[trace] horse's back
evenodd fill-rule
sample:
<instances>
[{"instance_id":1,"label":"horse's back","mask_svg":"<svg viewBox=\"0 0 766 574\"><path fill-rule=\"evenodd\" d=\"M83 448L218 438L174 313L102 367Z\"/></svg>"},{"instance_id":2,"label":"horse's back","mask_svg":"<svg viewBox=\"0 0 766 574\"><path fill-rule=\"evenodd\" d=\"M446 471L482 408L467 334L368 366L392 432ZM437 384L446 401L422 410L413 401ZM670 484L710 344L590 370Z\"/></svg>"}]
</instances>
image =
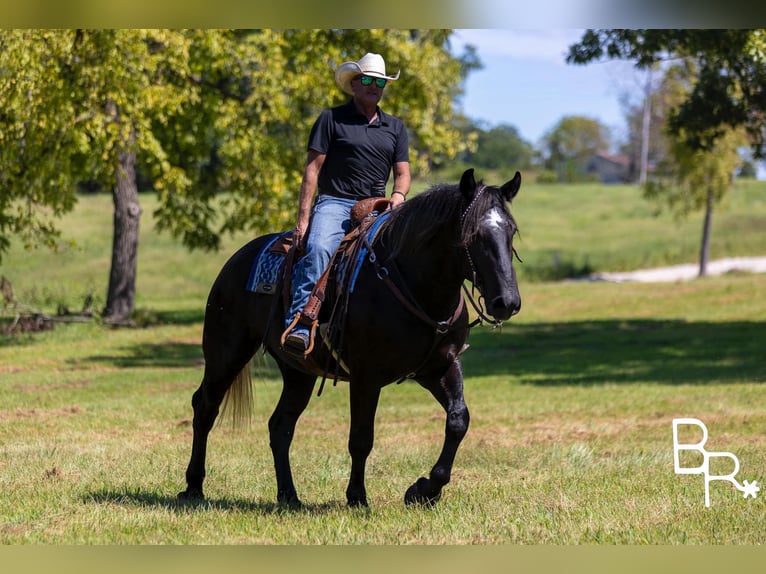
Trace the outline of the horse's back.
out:
<instances>
[{"instance_id":1,"label":"horse's back","mask_svg":"<svg viewBox=\"0 0 766 574\"><path fill-rule=\"evenodd\" d=\"M220 331L227 331L243 329L243 333L262 332L265 327L264 323L268 316L271 305L274 299L274 295L259 295L250 290L248 286L253 266L260 252L277 237L280 233L272 233L255 238L242 246L231 256L222 267L209 292L206 311L206 327L215 330L214 325L219 325Z\"/></svg>"},{"instance_id":2,"label":"horse's back","mask_svg":"<svg viewBox=\"0 0 766 574\"><path fill-rule=\"evenodd\" d=\"M238 284L244 287L251 271L251 267L257 256L263 249L267 245L280 235L280 233L273 233L260 236L246 243L233 253L223 266L219 273L215 283L225 282L227 283Z\"/></svg>"}]
</instances>

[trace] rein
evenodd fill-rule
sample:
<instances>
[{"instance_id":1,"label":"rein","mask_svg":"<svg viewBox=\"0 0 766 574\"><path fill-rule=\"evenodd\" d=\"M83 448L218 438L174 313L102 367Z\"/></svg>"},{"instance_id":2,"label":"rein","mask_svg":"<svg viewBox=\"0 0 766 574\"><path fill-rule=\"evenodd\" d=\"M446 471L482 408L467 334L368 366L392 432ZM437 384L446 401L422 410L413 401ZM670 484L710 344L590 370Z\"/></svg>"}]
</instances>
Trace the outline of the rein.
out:
<instances>
[{"instance_id":1,"label":"rein","mask_svg":"<svg viewBox=\"0 0 766 574\"><path fill-rule=\"evenodd\" d=\"M466 304L461 293L457 307L449 319L445 321L436 321L427 314L408 291L406 296L391 278L388 268L381 265L366 234L362 237L369 254L368 259L373 265L378 279L382 281L403 305L407 310L434 329L433 341L430 348L417 368L403 375L397 380L397 384L415 377L417 373L428 361L431 355L437 346L441 337L447 333L462 314Z\"/></svg>"},{"instance_id":2,"label":"rein","mask_svg":"<svg viewBox=\"0 0 766 574\"><path fill-rule=\"evenodd\" d=\"M441 321L436 321L426 313L409 292L404 293L402 289L391 278L388 268L380 264L367 235L363 235L362 239L369 253L369 261L374 265L377 277L384 282L401 303L414 315L433 328L437 336L446 334L461 315L465 306L465 299L467 298L479 318L469 324L469 329L483 322L487 322L495 327L501 326L502 322L487 316L481 304L481 294L478 303L473 293L478 280L478 275L467 245L464 246L465 253L471 273L471 280L473 287L470 293L464 283L462 286L465 296L461 294L456 308L449 320ZM482 184L478 189L472 200L460 216L461 231L463 227L466 215L488 186Z\"/></svg>"},{"instance_id":3,"label":"rein","mask_svg":"<svg viewBox=\"0 0 766 574\"><path fill-rule=\"evenodd\" d=\"M478 316L479 317L469 324L469 329L486 322L490 324L495 328L502 326L502 321L489 317L484 311L481 304L481 295L480 295L478 304L471 291L470 293L464 283L462 287L466 297L468 299ZM475 285L472 281L472 286L476 286Z\"/></svg>"},{"instance_id":4,"label":"rein","mask_svg":"<svg viewBox=\"0 0 766 574\"><path fill-rule=\"evenodd\" d=\"M452 315L448 320L442 321L437 321L432 318L426 313L409 292L405 294L402 290L391 278L388 268L380 264L367 236L363 235L363 240L369 252L369 260L373 265L375 269L377 277L388 287L401 303L414 315L433 328L436 335L443 335L447 333L454 323L460 316L465 306L464 299L461 294L457 307Z\"/></svg>"},{"instance_id":5,"label":"rein","mask_svg":"<svg viewBox=\"0 0 766 574\"><path fill-rule=\"evenodd\" d=\"M426 313L407 289L405 284L402 288L396 284L392 279L388 268L380 264L367 234L362 234L362 240L369 253L368 259L373 265L377 276L389 289L408 311L434 329L434 337L432 345L423 362L417 369L400 378L398 382L401 382L408 378L414 378L416 374L428 360L433 351L438 344L440 337L446 334L461 316L465 308L465 298L469 301L479 317L468 325L469 330L484 321L498 327L503 322L489 317L482 308L480 294L478 303L474 296L463 283L462 287L465 294L459 292L459 300L455 310L449 319L442 321L436 321ZM482 184L478 189L472 200L460 216L461 236L466 215L488 186ZM478 275L467 245L465 245L465 253L471 272L473 289L478 281Z\"/></svg>"}]
</instances>

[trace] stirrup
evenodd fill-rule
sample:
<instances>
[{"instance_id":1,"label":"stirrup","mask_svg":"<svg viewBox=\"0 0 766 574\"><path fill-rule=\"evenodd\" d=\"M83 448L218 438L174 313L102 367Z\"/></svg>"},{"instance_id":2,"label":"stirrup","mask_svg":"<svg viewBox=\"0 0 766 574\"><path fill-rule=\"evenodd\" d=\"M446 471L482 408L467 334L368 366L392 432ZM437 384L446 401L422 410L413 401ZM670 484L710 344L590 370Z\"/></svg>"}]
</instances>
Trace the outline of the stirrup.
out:
<instances>
[{"instance_id":1,"label":"stirrup","mask_svg":"<svg viewBox=\"0 0 766 574\"><path fill-rule=\"evenodd\" d=\"M295 316L283 333L280 340L280 343L283 349L288 352L296 352L300 350L301 355L304 357L311 353L314 347L314 343L316 330L316 321L308 323L305 320L301 321L303 315L301 312L297 312ZM288 343L288 337L299 322L308 329L308 340L304 349L299 349L298 345Z\"/></svg>"}]
</instances>

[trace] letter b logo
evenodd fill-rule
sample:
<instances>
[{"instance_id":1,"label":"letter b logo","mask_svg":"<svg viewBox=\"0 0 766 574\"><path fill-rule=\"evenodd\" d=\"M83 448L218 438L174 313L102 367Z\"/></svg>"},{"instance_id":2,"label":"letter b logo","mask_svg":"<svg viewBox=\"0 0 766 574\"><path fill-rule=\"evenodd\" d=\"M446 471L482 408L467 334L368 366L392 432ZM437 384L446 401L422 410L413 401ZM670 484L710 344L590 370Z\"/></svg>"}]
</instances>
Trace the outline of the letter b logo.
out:
<instances>
[{"instance_id":1,"label":"letter b logo","mask_svg":"<svg viewBox=\"0 0 766 574\"><path fill-rule=\"evenodd\" d=\"M675 474L703 474L705 478L705 506L710 507L709 483L715 480L724 480L729 482L744 494L745 499L749 496L755 497L759 489L756 480L751 483L747 481L742 485L734 478L739 471L739 461L734 454L727 452L715 452L707 451L704 447L708 438L708 430L702 421L694 418L673 419L674 460ZM701 440L697 442L679 443L679 426L697 426L702 432ZM728 474L710 475L710 460L727 458L733 461L733 471ZM681 452L699 453L702 461L700 465L696 466L681 465ZM683 461L688 463L689 456Z\"/></svg>"}]
</instances>

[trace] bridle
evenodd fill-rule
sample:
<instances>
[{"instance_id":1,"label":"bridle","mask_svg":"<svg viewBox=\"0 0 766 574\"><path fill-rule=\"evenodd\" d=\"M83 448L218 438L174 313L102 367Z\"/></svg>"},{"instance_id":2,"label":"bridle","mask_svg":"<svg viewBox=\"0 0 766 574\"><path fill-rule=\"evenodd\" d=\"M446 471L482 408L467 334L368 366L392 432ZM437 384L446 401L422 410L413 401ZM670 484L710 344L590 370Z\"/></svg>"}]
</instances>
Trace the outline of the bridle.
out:
<instances>
[{"instance_id":1,"label":"bridle","mask_svg":"<svg viewBox=\"0 0 766 574\"><path fill-rule=\"evenodd\" d=\"M457 307L449 319L442 321L436 321L427 314L409 292L405 286L400 287L391 278L388 268L380 264L373 248L367 235L363 233L362 237L369 254L368 258L375 268L377 277L386 284L399 301L414 315L433 328L437 336L446 334L461 315L465 305L465 298L469 301L478 316L468 327L470 329L485 322L496 328L502 325L502 321L490 317L484 309L480 289L478 299L474 293L480 283L477 270L467 244L464 245L464 251L470 272L471 289L470 292L464 282L461 286L466 298L461 295ZM483 192L488 188L482 183L477 190L473 198L460 216L460 230L462 235L466 216ZM518 257L514 248L513 254Z\"/></svg>"},{"instance_id":2,"label":"bridle","mask_svg":"<svg viewBox=\"0 0 766 574\"><path fill-rule=\"evenodd\" d=\"M367 252L366 259L373 265L377 278L383 282L406 309L416 317L433 329L433 341L429 351L418 368L399 378L398 382L415 377L416 373L425 365L442 337L450 331L462 315L465 308L465 298L469 301L479 318L468 324L468 330L483 322L487 322L496 328L502 325L502 321L489 317L482 305L482 298L479 282L479 276L467 243L463 244L466 261L470 270L471 291L470 292L463 281L458 303L453 313L447 320L437 321L427 314L411 293L403 281L401 287L392 278L388 267L381 264L373 247L377 233L373 227L372 233L363 223L360 229L359 238L360 244ZM462 244L466 216L487 187L481 183L471 201L461 214L460 219L460 235ZM479 291L478 302L474 292L478 286ZM320 395L324 385L323 378L319 391ZM513 253L518 258L514 248ZM397 271L394 263L394 271Z\"/></svg>"},{"instance_id":3,"label":"bridle","mask_svg":"<svg viewBox=\"0 0 766 574\"><path fill-rule=\"evenodd\" d=\"M415 316L434 329L434 337L431 349L425 356L423 363L415 370L400 378L399 382L409 378L413 378L427 361L442 336L449 332L455 323L461 316L465 308L465 299L469 301L479 317L468 325L468 330L485 321L496 328L503 322L489 317L483 308L481 302L482 297L479 293L478 301L473 292L479 283L478 274L467 244L464 245L464 251L471 275L472 288L470 292L463 281L462 287L465 297L461 294L456 308L449 319L442 321L436 321L425 312L412 295L405 285L399 286L392 279L388 268L380 263L366 232L361 237L369 254L368 259L373 265L378 279L382 281L403 305L407 309ZM462 238L466 215L487 187L483 183L476 192L472 200L462 213L460 219L460 233Z\"/></svg>"},{"instance_id":4,"label":"bridle","mask_svg":"<svg viewBox=\"0 0 766 574\"><path fill-rule=\"evenodd\" d=\"M502 322L488 316L484 310L481 302L482 298L480 290L479 291L478 302L474 294L479 280L477 270L470 252L468 244L466 242L463 246L470 273L469 279L472 285L470 292L464 282L462 285L463 292L477 314L479 318L475 320L469 325L469 329L480 324L484 321L493 325L493 327L498 327ZM475 194L472 200L462 213L460 219L461 238L462 236L465 223L465 217L488 186L481 184Z\"/></svg>"},{"instance_id":5,"label":"bridle","mask_svg":"<svg viewBox=\"0 0 766 574\"><path fill-rule=\"evenodd\" d=\"M469 324L469 329L484 322L488 323L495 328L502 326L502 321L488 316L483 307L479 276L467 243L464 243L464 251L470 272L471 290L469 291L464 282L462 288L466 297L472 306L478 316L479 317ZM472 200L463 212L460 219L461 225L461 237L466 215L488 186L481 184L478 189ZM515 249L516 248L512 248L512 257L515 256L520 262L522 261ZM475 291L479 285L479 295L477 299L475 296Z\"/></svg>"}]
</instances>

